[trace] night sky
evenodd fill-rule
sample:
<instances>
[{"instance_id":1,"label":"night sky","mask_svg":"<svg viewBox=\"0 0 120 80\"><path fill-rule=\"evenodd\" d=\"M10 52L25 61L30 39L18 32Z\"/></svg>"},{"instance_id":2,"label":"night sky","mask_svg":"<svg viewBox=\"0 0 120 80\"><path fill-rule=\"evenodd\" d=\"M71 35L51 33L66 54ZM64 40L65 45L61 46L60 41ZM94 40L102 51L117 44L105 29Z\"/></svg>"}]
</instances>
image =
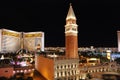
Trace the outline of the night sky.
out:
<instances>
[{"instance_id":1,"label":"night sky","mask_svg":"<svg viewBox=\"0 0 120 80\"><path fill-rule=\"evenodd\" d=\"M115 0L106 0L102 1L94 0L18 0L14 1L8 0L7 2L5 1L0 2L0 28L6 28L11 30L27 32L41 31L45 32L45 47L52 46L60 47L59 46L64 47L65 45L65 40L64 29L66 16L68 12L69 7L69 3L72 2L72 4L75 14L77 18L77 22L79 31L78 35L79 41L79 47L88 47L92 46L99 47L117 47L117 30L120 30L120 2L119 2Z\"/></svg>"}]
</instances>

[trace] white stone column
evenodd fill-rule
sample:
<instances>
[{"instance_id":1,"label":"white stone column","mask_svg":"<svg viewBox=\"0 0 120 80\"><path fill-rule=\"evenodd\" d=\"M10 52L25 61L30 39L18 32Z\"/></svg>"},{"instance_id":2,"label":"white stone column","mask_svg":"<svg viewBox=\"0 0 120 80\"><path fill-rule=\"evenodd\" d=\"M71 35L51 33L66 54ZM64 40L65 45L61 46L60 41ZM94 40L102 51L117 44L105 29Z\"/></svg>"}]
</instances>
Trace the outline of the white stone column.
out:
<instances>
[{"instance_id":1,"label":"white stone column","mask_svg":"<svg viewBox=\"0 0 120 80\"><path fill-rule=\"evenodd\" d=\"M63 74L62 76L65 77L65 72L63 71L62 70Z\"/></svg>"}]
</instances>

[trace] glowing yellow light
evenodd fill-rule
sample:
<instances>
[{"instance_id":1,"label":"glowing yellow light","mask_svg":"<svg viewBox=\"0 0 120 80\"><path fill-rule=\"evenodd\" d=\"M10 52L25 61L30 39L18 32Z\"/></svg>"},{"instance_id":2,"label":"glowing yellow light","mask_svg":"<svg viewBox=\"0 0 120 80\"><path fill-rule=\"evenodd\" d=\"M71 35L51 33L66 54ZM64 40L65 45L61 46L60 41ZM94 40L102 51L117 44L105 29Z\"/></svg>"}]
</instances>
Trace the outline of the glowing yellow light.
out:
<instances>
[{"instance_id":1,"label":"glowing yellow light","mask_svg":"<svg viewBox=\"0 0 120 80\"><path fill-rule=\"evenodd\" d=\"M105 51L107 52L107 58L110 59L111 57L111 51L109 50Z\"/></svg>"}]
</instances>

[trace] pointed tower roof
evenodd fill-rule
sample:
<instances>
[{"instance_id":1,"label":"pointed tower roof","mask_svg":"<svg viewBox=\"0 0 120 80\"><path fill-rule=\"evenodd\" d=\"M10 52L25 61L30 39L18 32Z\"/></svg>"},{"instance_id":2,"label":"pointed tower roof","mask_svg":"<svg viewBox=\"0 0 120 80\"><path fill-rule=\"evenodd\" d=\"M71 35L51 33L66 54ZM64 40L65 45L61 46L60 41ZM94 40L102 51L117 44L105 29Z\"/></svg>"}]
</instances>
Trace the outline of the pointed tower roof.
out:
<instances>
[{"instance_id":1,"label":"pointed tower roof","mask_svg":"<svg viewBox=\"0 0 120 80\"><path fill-rule=\"evenodd\" d=\"M76 19L72 6L71 2L70 4L70 7L67 15L66 20L71 19L75 19L76 21Z\"/></svg>"}]
</instances>

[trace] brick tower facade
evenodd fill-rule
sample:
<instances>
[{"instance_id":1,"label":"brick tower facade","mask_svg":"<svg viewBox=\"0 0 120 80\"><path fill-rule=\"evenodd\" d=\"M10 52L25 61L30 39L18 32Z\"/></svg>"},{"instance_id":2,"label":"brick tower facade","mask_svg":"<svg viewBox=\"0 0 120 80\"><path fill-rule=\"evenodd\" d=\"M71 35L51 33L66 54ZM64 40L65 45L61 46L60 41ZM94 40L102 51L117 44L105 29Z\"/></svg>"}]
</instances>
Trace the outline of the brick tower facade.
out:
<instances>
[{"instance_id":1,"label":"brick tower facade","mask_svg":"<svg viewBox=\"0 0 120 80\"><path fill-rule=\"evenodd\" d=\"M65 39L66 49L66 57L69 58L78 58L78 38L77 33L78 35L78 28L77 30L78 25L76 23L76 18L71 4L70 6L67 17L66 18L65 32L65 37L66 41Z\"/></svg>"}]
</instances>

